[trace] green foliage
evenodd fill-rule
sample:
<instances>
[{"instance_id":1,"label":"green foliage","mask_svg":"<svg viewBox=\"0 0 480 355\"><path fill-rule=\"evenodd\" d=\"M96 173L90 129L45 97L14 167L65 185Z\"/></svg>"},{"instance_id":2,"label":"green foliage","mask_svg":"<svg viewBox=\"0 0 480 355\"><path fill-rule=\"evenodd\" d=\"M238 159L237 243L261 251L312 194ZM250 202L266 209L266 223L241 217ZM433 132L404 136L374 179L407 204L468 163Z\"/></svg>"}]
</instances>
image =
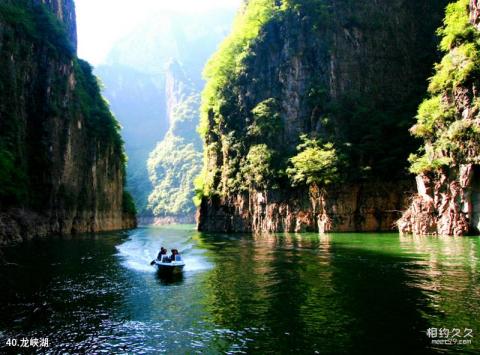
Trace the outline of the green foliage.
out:
<instances>
[{"instance_id":1,"label":"green foliage","mask_svg":"<svg viewBox=\"0 0 480 355\"><path fill-rule=\"evenodd\" d=\"M264 144L259 144L251 147L247 155L241 170L243 178L243 184L244 189L266 189L271 187L276 175L276 170L272 168L272 161L275 153Z\"/></svg>"},{"instance_id":2,"label":"green foliage","mask_svg":"<svg viewBox=\"0 0 480 355\"><path fill-rule=\"evenodd\" d=\"M419 174L424 173L430 171L434 171L448 166L452 163L452 159L447 157L435 158L430 154L425 154L420 156L416 154L411 154L409 158L409 162L411 163L410 171L414 174Z\"/></svg>"},{"instance_id":3,"label":"green foliage","mask_svg":"<svg viewBox=\"0 0 480 355\"><path fill-rule=\"evenodd\" d=\"M121 127L116 119L111 112L107 101L101 96L99 84L97 78L93 75L91 65L85 61L79 59L75 61L75 72L78 83L75 88L76 99L76 103L84 116L90 133L96 141L101 142L101 146L106 147L113 146L115 155L121 158L122 165L126 163L126 157L124 151L122 138L120 133Z\"/></svg>"},{"instance_id":4,"label":"green foliage","mask_svg":"<svg viewBox=\"0 0 480 355\"><path fill-rule=\"evenodd\" d=\"M220 142L214 142L204 146L203 161L203 167L200 176L194 181L196 182L195 186L196 196L195 200L198 202L204 196L211 196L220 192L215 189L216 185L217 186L221 176L221 171L217 166L215 161L211 162L207 157L212 156L217 152L219 148Z\"/></svg>"},{"instance_id":5,"label":"green foliage","mask_svg":"<svg viewBox=\"0 0 480 355\"><path fill-rule=\"evenodd\" d=\"M436 95L426 100L419 107L417 118L417 123L410 129L413 135L419 138L429 138L434 137L436 133L438 133L440 129L444 129L448 123L455 119L455 112L454 108L445 103L441 95Z\"/></svg>"},{"instance_id":6,"label":"green foliage","mask_svg":"<svg viewBox=\"0 0 480 355\"><path fill-rule=\"evenodd\" d=\"M198 125L199 117L199 109L200 95L196 93L193 93L185 98L173 109L172 126L170 130L174 136L181 137L191 142L199 149L201 148L201 140L194 128Z\"/></svg>"},{"instance_id":7,"label":"green foliage","mask_svg":"<svg viewBox=\"0 0 480 355\"><path fill-rule=\"evenodd\" d=\"M194 144L183 138L175 136L170 131L163 141L157 145L156 149L152 152L148 161L148 168L151 182L154 187L153 191L149 197L149 207L155 216L187 215L193 213L195 209L192 200L194 197L194 179L200 172L201 168L202 154L195 148Z\"/></svg>"},{"instance_id":8,"label":"green foliage","mask_svg":"<svg viewBox=\"0 0 480 355\"><path fill-rule=\"evenodd\" d=\"M122 202L123 200L122 206L123 212L127 214L135 216L137 213L137 211L134 200L132 196L129 192L125 191L123 193L123 197Z\"/></svg>"},{"instance_id":9,"label":"green foliage","mask_svg":"<svg viewBox=\"0 0 480 355\"><path fill-rule=\"evenodd\" d=\"M47 6L37 1L25 0L5 1L0 2L0 25L3 37L0 76L0 171L0 200L2 205L26 206L35 209L44 207L46 202L53 199L50 193L57 192L58 208L82 208L86 206L85 195L81 194L77 202L65 185L52 186L51 170L56 168L52 162L52 155L46 150L53 145L49 138L56 134L60 134L60 142L56 142L61 146L68 132L49 132L52 128L51 120L60 119L67 121L64 127L68 127L69 121L81 115L87 124L85 128L91 143L85 148L87 158L90 152L100 150L96 156L112 157L108 162L112 167L111 172L118 168L124 170L126 161L118 123L110 112L108 105L100 94L100 88L89 64L76 58L74 50L64 26ZM63 69L59 72L51 72L49 64L45 66L46 61L53 61L53 67L69 69L70 62L74 67L74 75L67 77ZM130 198L125 194L123 208L128 212L135 211ZM24 107L25 94L34 101ZM31 78L31 73L37 73L38 78ZM73 96L68 90L74 86ZM68 105L63 100L68 97ZM10 60L15 56L16 61Z\"/></svg>"},{"instance_id":10,"label":"green foliage","mask_svg":"<svg viewBox=\"0 0 480 355\"><path fill-rule=\"evenodd\" d=\"M194 202L199 203L194 198L196 188L194 181L201 171L202 156L200 139L195 129L199 119L199 95L191 88L186 87L178 95L182 98L173 110L172 124L163 141L159 143L148 159L148 165L149 177L152 184L153 190L148 199L148 208L156 216L185 216L192 215L195 210Z\"/></svg>"},{"instance_id":11,"label":"green foliage","mask_svg":"<svg viewBox=\"0 0 480 355\"><path fill-rule=\"evenodd\" d=\"M205 141L205 160L201 180L204 185L203 187L197 187L197 204L202 193L208 196L215 193L221 193L215 189L221 179L225 180L225 187L232 189L246 188L241 173L242 163L240 157L248 152L248 147L242 147L240 143L236 143L236 122L231 120L232 130L220 138L225 143L223 149L217 139L218 128L225 117L236 112L234 104L236 95L233 85L236 79L245 69L245 61L251 53L251 48L259 36L263 27L275 18L278 13L282 11L281 5L277 2L269 0L252 0L246 3L236 18L230 34L207 64L204 71L204 75L207 81L202 96L201 118L198 131ZM247 133L253 142L263 140L263 134L268 134L267 139L274 140L281 121L275 111L277 103L271 98L259 104L252 112L252 121ZM225 165L221 173L217 167L211 166L208 162L209 157L215 154L220 149L226 150L231 158Z\"/></svg>"},{"instance_id":12,"label":"green foliage","mask_svg":"<svg viewBox=\"0 0 480 355\"><path fill-rule=\"evenodd\" d=\"M313 25L315 29L331 19L331 6L324 0L282 0L282 10L291 10L298 14L307 14L312 17L314 21Z\"/></svg>"},{"instance_id":13,"label":"green foliage","mask_svg":"<svg viewBox=\"0 0 480 355\"><path fill-rule=\"evenodd\" d=\"M478 42L474 43L465 43L461 44L457 47L453 48L445 55L440 64L436 64L436 73L434 77L432 77L429 87L429 92L433 94L438 93L456 87L465 83L473 76L479 75L480 69L480 46Z\"/></svg>"},{"instance_id":14,"label":"green foliage","mask_svg":"<svg viewBox=\"0 0 480 355\"><path fill-rule=\"evenodd\" d=\"M419 144L407 133L423 91L424 76L430 69L426 64L434 57L429 26L419 28L415 46L407 35L398 33L398 21L385 21L385 11L366 2L346 1L333 6L332 2L321 0L252 1L245 2L244 11L240 13L232 33L209 63L205 71L207 85L203 95L200 132L205 142L205 159L203 173L197 187L199 197L217 194L224 196L241 191L255 184L265 186L263 176L274 176L273 182L267 179L270 186L289 188L293 184L330 184L344 177L350 181L379 180L396 180L405 176L406 158ZM378 76L389 75L389 80L378 79L374 74L365 74L366 87L360 87L356 79L352 85L345 84L334 96L326 74L320 70L310 70L302 82L304 86L294 93L300 105L299 116L295 116L283 100L286 91L298 89L287 80L282 80L294 66L293 57L305 68L319 68L327 63L334 44L329 33L337 30L338 22L332 19L331 6L345 13L341 24L355 42L358 33L397 35L396 42L370 48L391 53L398 53L398 57L390 64L408 74L413 80L404 87L392 79L394 72L384 64ZM298 136L287 136L300 129L305 132L311 132L329 144L306 148L290 160L289 182L286 177L286 168L290 157L294 155ZM255 146L266 146L273 159L266 153L264 161L256 161L262 173L256 173L247 158ZM398 20L411 21L403 16L412 16L414 9L423 9L424 5L413 4L407 5ZM419 62L418 74L409 70L407 66L411 59ZM386 57L374 55L367 64L382 63ZM321 173L315 166L307 166L308 159L319 161ZM278 41L278 35L289 37ZM302 48L301 53L295 53L295 48ZM258 15L250 16L256 11Z\"/></svg>"},{"instance_id":15,"label":"green foliage","mask_svg":"<svg viewBox=\"0 0 480 355\"><path fill-rule=\"evenodd\" d=\"M222 110L222 106L227 103L223 95L224 91L232 81L244 68L244 60L248 55L250 47L259 34L262 27L273 18L280 9L273 0L250 0L237 17L234 23L232 31L228 37L221 45L219 49L214 56L210 59L205 68L204 75L207 81L203 94L202 103L202 113L199 131L202 136L205 136L209 130L209 113L212 109L217 116Z\"/></svg>"},{"instance_id":16,"label":"green foliage","mask_svg":"<svg viewBox=\"0 0 480 355\"><path fill-rule=\"evenodd\" d=\"M124 148L124 143L120 132L122 128L110 110L109 104L101 94L100 84L97 78L92 74L92 68L88 62L75 58L74 63L75 76L77 83L75 87L75 104L83 116L88 130L89 137L92 143L97 149L102 150L108 157L111 153L118 159L118 163L122 171L123 176L126 177L126 167L127 159ZM124 191L123 196L123 212L130 214L135 215L137 211L132 196L128 192ZM115 164L112 160L109 164ZM127 179L124 178L124 184Z\"/></svg>"},{"instance_id":17,"label":"green foliage","mask_svg":"<svg viewBox=\"0 0 480 355\"><path fill-rule=\"evenodd\" d=\"M47 48L49 58L59 56L68 60L73 57L74 52L62 23L55 17L47 7L42 4L36 4L29 0L5 0L0 3L0 23L3 38L0 74L0 199L2 206L12 205L19 206L33 205L36 196L31 192L39 181L30 181L26 176L33 171L39 171L38 166L44 166L46 162L42 151L37 148L43 143L33 140L20 145L20 140L26 129L23 114L18 108L20 104L19 100L25 89L19 85L25 85L25 79L18 68L29 63L12 63L9 53L22 53L23 40L31 41L33 47ZM27 170L26 150L29 149L34 153ZM48 106L42 108L47 112L53 108L54 103L51 99ZM52 90L55 90L56 81L51 81ZM45 78L37 78L40 82Z\"/></svg>"},{"instance_id":18,"label":"green foliage","mask_svg":"<svg viewBox=\"0 0 480 355\"><path fill-rule=\"evenodd\" d=\"M31 13L27 9L27 1L20 1L15 3L5 2L0 4L0 19L5 22L12 26L17 28L23 32L27 33L30 35L34 34L35 30L35 23L34 18Z\"/></svg>"},{"instance_id":19,"label":"green foliage","mask_svg":"<svg viewBox=\"0 0 480 355\"><path fill-rule=\"evenodd\" d=\"M448 5L444 22L444 26L438 30L438 34L442 37L440 47L443 51L447 52L451 49L463 43L471 41L473 37L477 35L475 30L469 21L469 4L470 0L459 0Z\"/></svg>"},{"instance_id":20,"label":"green foliage","mask_svg":"<svg viewBox=\"0 0 480 355\"><path fill-rule=\"evenodd\" d=\"M253 121L247 129L247 135L253 138L268 142L272 142L279 138L279 134L281 131L283 124L280 117L278 105L275 99L271 98L259 103L252 111L253 117Z\"/></svg>"},{"instance_id":21,"label":"green foliage","mask_svg":"<svg viewBox=\"0 0 480 355\"><path fill-rule=\"evenodd\" d=\"M200 207L202 200L203 197L206 196L204 189L205 184L204 181L204 172L202 171L194 180L194 194L193 201L196 208Z\"/></svg>"},{"instance_id":22,"label":"green foliage","mask_svg":"<svg viewBox=\"0 0 480 355\"><path fill-rule=\"evenodd\" d=\"M204 75L207 81L202 98L201 118L199 132L205 141L205 158L203 172L197 182L197 204L202 195L223 194L229 191L242 191L253 187L262 188L277 186L272 180L283 179L287 158L287 147L280 145L283 137L283 122L280 116L280 105L275 98L264 99L249 112L240 113L238 109L238 81L248 68L249 60L255 57L254 46L262 37L263 29L283 16L287 12L296 16L308 15L315 19L314 22L321 22L326 18L327 8L322 0L292 0L286 1L252 0L245 3L236 19L231 33L208 63L204 71ZM213 156L223 156L221 172L216 165ZM248 116L244 125L240 115Z\"/></svg>"},{"instance_id":23,"label":"green foliage","mask_svg":"<svg viewBox=\"0 0 480 355\"><path fill-rule=\"evenodd\" d=\"M438 32L442 37L441 49L447 52L440 63L436 65L435 75L431 78L429 88L430 97L421 104L418 111L417 122L411 129L412 135L424 139L425 145L418 153L410 156L410 172L417 174L424 173L466 163L479 163L480 145L480 126L472 120L467 120L460 114L465 108L456 107L457 101L456 92L467 92L472 83L477 81L480 76L480 34L471 24L469 18L469 0L458 0L447 7L444 25ZM472 110L477 110L478 98L472 97L472 103L461 102L460 105L470 105Z\"/></svg>"},{"instance_id":24,"label":"green foliage","mask_svg":"<svg viewBox=\"0 0 480 355\"><path fill-rule=\"evenodd\" d=\"M63 25L49 9L44 4L35 4L31 1L25 0L18 0L14 1L10 1L0 4L0 19L23 34L31 38L32 40L50 48L53 52L72 57L74 56L74 49L68 38L66 31Z\"/></svg>"},{"instance_id":25,"label":"green foliage","mask_svg":"<svg viewBox=\"0 0 480 355\"><path fill-rule=\"evenodd\" d=\"M298 154L290 159L292 166L287 169L287 173L293 185L296 186L301 184L321 186L326 186L340 181L339 167L341 164L342 159L337 152L332 143L321 144L318 140L309 139L306 135L301 136L302 142L298 147Z\"/></svg>"}]
</instances>

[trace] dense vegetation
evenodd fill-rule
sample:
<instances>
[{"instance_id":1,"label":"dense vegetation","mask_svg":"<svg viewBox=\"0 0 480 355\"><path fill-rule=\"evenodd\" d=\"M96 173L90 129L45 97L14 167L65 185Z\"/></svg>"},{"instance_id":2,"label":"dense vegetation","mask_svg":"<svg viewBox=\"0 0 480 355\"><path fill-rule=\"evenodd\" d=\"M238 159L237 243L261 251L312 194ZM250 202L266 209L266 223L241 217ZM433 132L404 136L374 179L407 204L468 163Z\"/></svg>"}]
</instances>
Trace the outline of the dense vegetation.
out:
<instances>
[{"instance_id":1,"label":"dense vegetation","mask_svg":"<svg viewBox=\"0 0 480 355\"><path fill-rule=\"evenodd\" d=\"M128 175L127 188L132 193L140 216L168 216L187 214L193 220L194 208L191 198L193 188L189 175L198 173L198 156L202 148L196 130L199 120L198 97L204 85L202 71L208 59L214 52L231 26L234 14L233 9L215 9L197 12L186 9L180 12L166 11L152 14L139 24L126 36L114 44L104 63L94 69L104 84L104 92L116 116L122 124L126 150L129 158L127 169ZM172 63L177 63L181 68L174 82L170 81ZM171 107L178 103L178 107L172 111Z\"/></svg>"},{"instance_id":2,"label":"dense vegetation","mask_svg":"<svg viewBox=\"0 0 480 355\"><path fill-rule=\"evenodd\" d=\"M59 116L64 120L74 119L79 113L83 116L93 147L105 152L107 156L111 153L118 158L117 162L124 172L126 162L120 130L120 126L110 111L107 103L100 94L100 88L89 64L76 57L74 48L63 25L45 5L27 0L5 1L0 4L0 21L7 25L3 32L3 47L0 59L5 65L0 65L0 155L0 200L4 206L19 206L42 207L49 198L49 188L45 188L47 172L52 170L51 159L45 151L47 146L51 146L49 127L44 126L48 120ZM67 79L60 73L49 73L52 58L68 68L73 63L74 90L72 99L73 105L65 105L63 98L67 87ZM34 78L23 87L18 85L26 80L19 75L32 68L38 71L38 77ZM36 99L25 107L19 100L27 90L31 90ZM127 192L124 192L124 212L134 212L135 208ZM32 55L39 55L39 69L25 59L29 52L25 49L28 45ZM61 185L59 192L67 208L69 197ZM21 142L25 135L28 139L24 146ZM41 176L43 179L36 179L31 176ZM34 117L28 122L27 115ZM85 147L86 152L90 147Z\"/></svg>"},{"instance_id":3,"label":"dense vegetation","mask_svg":"<svg viewBox=\"0 0 480 355\"><path fill-rule=\"evenodd\" d=\"M422 138L425 142L419 153L411 156L411 171L416 174L432 172L442 168L471 163L479 164L480 148L480 125L473 119L480 109L480 100L475 92L480 78L480 33L471 24L469 20L469 0L460 0L449 5L447 9L444 25L438 32L442 37L440 48L446 53L441 62L436 65L435 75L431 78L428 90L430 97L421 104L418 111L417 122L410 131L417 137ZM466 102L458 102L458 98L466 96ZM462 117L463 113L468 116ZM467 117L472 113L472 117Z\"/></svg>"},{"instance_id":4,"label":"dense vegetation","mask_svg":"<svg viewBox=\"0 0 480 355\"><path fill-rule=\"evenodd\" d=\"M223 189L225 194L227 190L247 190L253 187L260 187L267 188L274 180L277 173L271 165L273 154L273 149L264 144L253 146L249 149L239 142L239 136L242 132L232 130L231 134L223 135L217 128L225 123L225 117L233 114L236 109L234 103L236 92L233 84L241 72L245 70L245 59L250 53L250 47L258 37L263 26L270 21L282 9L275 2L266 0L256 0L248 2L237 16L230 34L207 64L203 74L208 81L203 92L200 124L199 131L205 142L205 161L202 173L195 181L197 204L203 196L207 196L221 192L216 189L221 173L218 166L208 165L208 158L214 151L219 149L220 137L231 152L229 165L226 169L225 183ZM271 98L261 103L252 111L253 121L246 134L253 140L252 144L262 142L263 134L268 133L267 140L275 136L280 137L279 127L281 123L275 108L275 99ZM247 160L241 159L243 155Z\"/></svg>"},{"instance_id":5,"label":"dense vegetation","mask_svg":"<svg viewBox=\"0 0 480 355\"><path fill-rule=\"evenodd\" d=\"M137 214L137 211L135 203L132 196L128 191L124 191L123 194L123 198L122 203L123 201L122 209L123 213L125 213L129 215L134 216Z\"/></svg>"},{"instance_id":6,"label":"dense vegetation","mask_svg":"<svg viewBox=\"0 0 480 355\"><path fill-rule=\"evenodd\" d=\"M286 170L291 180L293 185L302 184L320 186L327 186L340 180L339 169L342 158L337 152L332 143L321 144L318 140L312 140L307 138L307 136L301 136L303 143L298 146L299 153L291 159L292 167Z\"/></svg>"},{"instance_id":7,"label":"dense vegetation","mask_svg":"<svg viewBox=\"0 0 480 355\"><path fill-rule=\"evenodd\" d=\"M18 98L12 96L18 89L15 85L23 78L16 78L11 66L3 65L0 68L0 121L0 199L6 205L28 204L30 197L28 191L27 167L21 156L25 154L24 149L18 146L18 138L24 127L19 112L10 108ZM67 38L66 31L53 14L44 5L35 5L30 1L26 0L10 1L6 0L0 4L0 21L8 25L13 32L6 30L3 35L7 37L18 33L39 45L48 48L52 56L65 56L72 59L74 52L71 44ZM14 51L18 45L12 41L8 41L2 49L2 60L6 61L7 49Z\"/></svg>"},{"instance_id":8,"label":"dense vegetation","mask_svg":"<svg viewBox=\"0 0 480 355\"><path fill-rule=\"evenodd\" d=\"M51 12L42 4L36 4L30 0L4 0L0 5L0 19L7 24L36 42L46 46L54 52L63 55L74 56L74 50L72 45L69 40L64 27Z\"/></svg>"},{"instance_id":9,"label":"dense vegetation","mask_svg":"<svg viewBox=\"0 0 480 355\"><path fill-rule=\"evenodd\" d=\"M78 58L75 62L75 72L78 83L76 86L76 99L75 101L83 115L90 133L90 137L97 142L101 142L100 147L106 149L113 146L113 153L120 161L124 178L123 184L126 185L126 171L127 157L124 150L124 143L120 132L121 126L113 115L111 111L108 103L101 94L100 87L97 79L93 74L90 64ZM128 191L123 191L123 212L135 216L137 212L134 200Z\"/></svg>"},{"instance_id":10,"label":"dense vegetation","mask_svg":"<svg viewBox=\"0 0 480 355\"><path fill-rule=\"evenodd\" d=\"M231 80L235 78L244 68L244 59L249 53L249 48L252 43L259 35L261 29L280 9L274 1L266 0L255 0L249 2L247 6L242 10L242 14L236 17L232 31L229 36L222 44L217 52L208 62L204 72L207 82L203 95L202 112L201 124L199 130L204 137L210 128L208 117L208 112L210 108L214 107L216 112L219 113L229 108L224 96L225 92L231 86Z\"/></svg>"},{"instance_id":11,"label":"dense vegetation","mask_svg":"<svg viewBox=\"0 0 480 355\"><path fill-rule=\"evenodd\" d=\"M75 61L75 72L78 83L76 86L76 103L84 116L90 133L95 141L102 142L105 147L113 146L115 155L119 157L125 167L126 161L126 156L123 150L123 141L120 132L121 128L118 122L112 114L107 103L100 93L100 89L97 79L92 73L92 68L89 63L79 59ZM111 145L105 143L112 143Z\"/></svg>"},{"instance_id":12,"label":"dense vegetation","mask_svg":"<svg viewBox=\"0 0 480 355\"><path fill-rule=\"evenodd\" d=\"M201 174L196 181L197 201L206 196L223 195L251 190L288 189L303 184L331 185L338 182L393 181L407 178L407 156L418 148L418 141L409 136L408 129L413 123L413 117L423 94L424 82L435 59L434 43L430 32L422 30L432 26L432 19L425 28L417 29L415 41L398 29L397 19L385 17L385 9L369 3L348 1L335 3L323 0L292 0L284 1L253 0L246 2L236 19L231 33L208 63L204 72L207 82L202 99L200 133L204 141L204 166ZM365 62L364 66L370 71L363 87L347 80L362 82L362 75L344 79L343 92L334 97L332 93L335 77L328 78L330 55L335 54L333 32L343 36L349 31L360 33L358 41L362 41L361 36L374 38L379 33L385 38L374 43L361 43L372 53L357 54L355 48L338 59ZM298 116L294 118L290 112L287 76L303 64L309 71L301 84L306 87L289 94L298 97ZM425 4L397 4L405 22L412 21L412 15L425 10ZM403 85L393 80L399 71L405 71L413 79ZM299 42L304 43L301 53L293 53ZM414 74L408 61L419 63ZM317 167L306 164L307 157L317 162ZM371 73L376 65L380 66L378 73ZM383 47L379 43L389 38ZM441 9L437 1L435 8Z\"/></svg>"},{"instance_id":13,"label":"dense vegetation","mask_svg":"<svg viewBox=\"0 0 480 355\"><path fill-rule=\"evenodd\" d=\"M183 93L178 93L180 100L174 109L170 128L165 137L151 153L147 163L150 180L153 186L153 190L149 197L148 207L154 216L163 217L177 217L194 216L195 208L192 200L194 196L194 179L199 174L201 167L201 142L195 130L198 124L200 98L191 87L187 87Z\"/></svg>"}]
</instances>

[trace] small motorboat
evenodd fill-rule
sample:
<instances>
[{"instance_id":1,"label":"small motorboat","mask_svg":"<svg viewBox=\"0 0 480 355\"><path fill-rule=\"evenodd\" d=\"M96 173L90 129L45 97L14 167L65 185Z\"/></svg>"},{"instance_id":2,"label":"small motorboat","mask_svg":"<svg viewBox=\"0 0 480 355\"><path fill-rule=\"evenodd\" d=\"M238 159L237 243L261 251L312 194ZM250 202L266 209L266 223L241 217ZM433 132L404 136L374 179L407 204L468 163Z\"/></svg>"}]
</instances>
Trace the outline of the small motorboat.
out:
<instances>
[{"instance_id":1,"label":"small motorboat","mask_svg":"<svg viewBox=\"0 0 480 355\"><path fill-rule=\"evenodd\" d=\"M162 260L155 259L152 263L152 265L155 265L158 269L158 271L163 272L180 272L184 269L185 263L182 258L178 253L176 256L175 254L175 260L171 260L171 258L167 256L166 255L162 256Z\"/></svg>"}]
</instances>

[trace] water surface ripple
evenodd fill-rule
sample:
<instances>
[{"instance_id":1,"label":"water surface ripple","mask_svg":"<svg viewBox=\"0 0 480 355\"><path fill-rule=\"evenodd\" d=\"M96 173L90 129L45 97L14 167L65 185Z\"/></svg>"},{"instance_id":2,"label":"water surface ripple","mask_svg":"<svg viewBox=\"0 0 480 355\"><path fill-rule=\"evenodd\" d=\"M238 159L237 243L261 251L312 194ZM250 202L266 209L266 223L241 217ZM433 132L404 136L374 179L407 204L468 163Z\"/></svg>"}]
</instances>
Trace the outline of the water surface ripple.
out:
<instances>
[{"instance_id":1,"label":"water surface ripple","mask_svg":"<svg viewBox=\"0 0 480 355\"><path fill-rule=\"evenodd\" d=\"M8 338L49 338L49 347L32 349L39 353L232 354L277 354L298 351L307 354L428 354L443 353L480 354L480 252L480 244L477 238L425 238L403 237L396 234L334 234L322 236L315 234L234 235L196 233L191 226L158 228L141 228L134 231L35 241L4 249L7 264L0 267L0 352L21 352L5 345ZM161 245L181 250L187 265L182 275L171 277L160 276L149 264ZM435 345L427 335L428 328L472 330L471 345Z\"/></svg>"}]
</instances>

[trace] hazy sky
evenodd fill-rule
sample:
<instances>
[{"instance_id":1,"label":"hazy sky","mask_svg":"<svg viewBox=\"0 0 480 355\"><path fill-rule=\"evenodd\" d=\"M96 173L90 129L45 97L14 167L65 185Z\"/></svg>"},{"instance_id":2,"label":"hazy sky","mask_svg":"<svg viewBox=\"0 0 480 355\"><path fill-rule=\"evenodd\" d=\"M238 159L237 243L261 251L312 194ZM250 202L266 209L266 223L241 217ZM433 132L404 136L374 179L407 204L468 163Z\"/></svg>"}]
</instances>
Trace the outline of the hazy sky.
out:
<instances>
[{"instance_id":1,"label":"hazy sky","mask_svg":"<svg viewBox=\"0 0 480 355\"><path fill-rule=\"evenodd\" d=\"M217 8L238 8L242 0L128 0L76 0L77 21L78 29L78 39L79 43L78 50L80 58L88 60L91 64L96 65L102 63L113 44L126 35L144 18L154 13L164 10L189 11L199 11Z\"/></svg>"}]
</instances>

